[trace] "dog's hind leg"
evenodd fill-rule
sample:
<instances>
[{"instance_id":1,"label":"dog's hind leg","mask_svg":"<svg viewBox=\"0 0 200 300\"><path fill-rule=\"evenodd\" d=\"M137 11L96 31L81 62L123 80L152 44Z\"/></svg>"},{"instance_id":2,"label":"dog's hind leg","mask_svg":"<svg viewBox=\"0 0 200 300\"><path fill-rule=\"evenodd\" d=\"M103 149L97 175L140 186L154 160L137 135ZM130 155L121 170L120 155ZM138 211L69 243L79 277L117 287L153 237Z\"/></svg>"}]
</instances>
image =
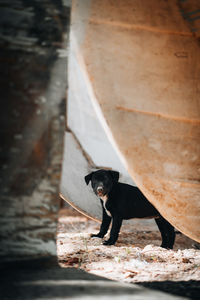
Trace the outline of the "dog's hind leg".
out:
<instances>
[{"instance_id":1,"label":"dog's hind leg","mask_svg":"<svg viewBox=\"0 0 200 300\"><path fill-rule=\"evenodd\" d=\"M161 216L160 217L155 219L155 221L160 231L162 239L162 242L161 247L164 248L169 249L173 249L173 247L175 239L175 234L174 227L166 220Z\"/></svg>"}]
</instances>

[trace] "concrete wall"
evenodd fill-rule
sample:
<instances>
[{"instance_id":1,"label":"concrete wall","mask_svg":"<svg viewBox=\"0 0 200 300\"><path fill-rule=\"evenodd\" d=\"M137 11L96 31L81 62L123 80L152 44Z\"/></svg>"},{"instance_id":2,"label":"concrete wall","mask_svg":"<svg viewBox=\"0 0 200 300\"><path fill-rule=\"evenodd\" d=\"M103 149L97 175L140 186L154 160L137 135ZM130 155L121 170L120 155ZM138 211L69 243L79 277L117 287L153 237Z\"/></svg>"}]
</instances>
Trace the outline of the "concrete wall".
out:
<instances>
[{"instance_id":1,"label":"concrete wall","mask_svg":"<svg viewBox=\"0 0 200 300\"><path fill-rule=\"evenodd\" d=\"M1 242L0 255L12 260L15 256L34 255L56 255L56 241L57 213L60 206L59 187L63 146L63 136L65 128L65 109L67 82L67 53L70 1L47 1L43 2L33 1L23 2L16 0L11 8L5 1L2 8L0 3L1 58L0 67L2 73L1 80L1 96L2 104L0 112L0 137L1 141L0 154L0 186L1 190L0 207L0 236Z\"/></svg>"}]
</instances>

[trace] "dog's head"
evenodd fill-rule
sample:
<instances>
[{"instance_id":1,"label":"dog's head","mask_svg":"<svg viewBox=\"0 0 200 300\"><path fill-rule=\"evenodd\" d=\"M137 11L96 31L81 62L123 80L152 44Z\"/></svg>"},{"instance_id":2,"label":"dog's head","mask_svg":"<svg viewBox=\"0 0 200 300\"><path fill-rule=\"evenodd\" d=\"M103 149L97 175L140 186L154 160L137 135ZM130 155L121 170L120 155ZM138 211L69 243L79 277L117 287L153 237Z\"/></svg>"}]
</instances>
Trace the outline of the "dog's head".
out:
<instances>
[{"instance_id":1,"label":"dog's head","mask_svg":"<svg viewBox=\"0 0 200 300\"><path fill-rule=\"evenodd\" d=\"M112 189L115 183L118 182L119 178L119 172L107 170L100 170L93 172L85 176L85 181L87 185L88 185L91 180L91 185L95 194L99 197L101 197L107 195Z\"/></svg>"}]
</instances>

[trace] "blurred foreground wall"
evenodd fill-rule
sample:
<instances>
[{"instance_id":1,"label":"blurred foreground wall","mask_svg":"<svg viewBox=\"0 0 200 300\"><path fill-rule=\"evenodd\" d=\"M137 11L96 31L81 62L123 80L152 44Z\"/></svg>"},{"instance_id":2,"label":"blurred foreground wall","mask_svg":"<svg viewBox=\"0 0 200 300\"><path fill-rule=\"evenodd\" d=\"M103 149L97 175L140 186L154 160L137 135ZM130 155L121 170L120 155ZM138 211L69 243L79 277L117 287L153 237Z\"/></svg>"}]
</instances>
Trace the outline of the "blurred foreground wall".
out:
<instances>
[{"instance_id":1,"label":"blurred foreground wall","mask_svg":"<svg viewBox=\"0 0 200 300\"><path fill-rule=\"evenodd\" d=\"M7 256L10 260L17 256L44 254L56 255L55 237L56 233L57 212L60 204L59 193L58 189L59 185L63 146L63 133L65 129L65 109L67 82L67 54L68 32L70 9L70 1L63 1L59 0L33 1L11 0L7 1L0 1L0 53L1 91L0 132L1 141L0 152L0 236L1 240L0 255Z\"/></svg>"}]
</instances>

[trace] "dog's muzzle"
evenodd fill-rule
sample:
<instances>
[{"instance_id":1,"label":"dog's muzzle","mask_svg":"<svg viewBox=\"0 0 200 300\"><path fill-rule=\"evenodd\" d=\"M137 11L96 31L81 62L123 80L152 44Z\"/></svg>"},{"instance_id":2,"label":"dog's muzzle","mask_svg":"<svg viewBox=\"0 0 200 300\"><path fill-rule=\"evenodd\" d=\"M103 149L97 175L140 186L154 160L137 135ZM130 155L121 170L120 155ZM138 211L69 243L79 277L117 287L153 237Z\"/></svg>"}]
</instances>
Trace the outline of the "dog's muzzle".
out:
<instances>
[{"instance_id":1,"label":"dog's muzzle","mask_svg":"<svg viewBox=\"0 0 200 300\"><path fill-rule=\"evenodd\" d=\"M103 191L104 193L103 187L99 186L98 188L97 186L97 192L98 196L103 196Z\"/></svg>"}]
</instances>

